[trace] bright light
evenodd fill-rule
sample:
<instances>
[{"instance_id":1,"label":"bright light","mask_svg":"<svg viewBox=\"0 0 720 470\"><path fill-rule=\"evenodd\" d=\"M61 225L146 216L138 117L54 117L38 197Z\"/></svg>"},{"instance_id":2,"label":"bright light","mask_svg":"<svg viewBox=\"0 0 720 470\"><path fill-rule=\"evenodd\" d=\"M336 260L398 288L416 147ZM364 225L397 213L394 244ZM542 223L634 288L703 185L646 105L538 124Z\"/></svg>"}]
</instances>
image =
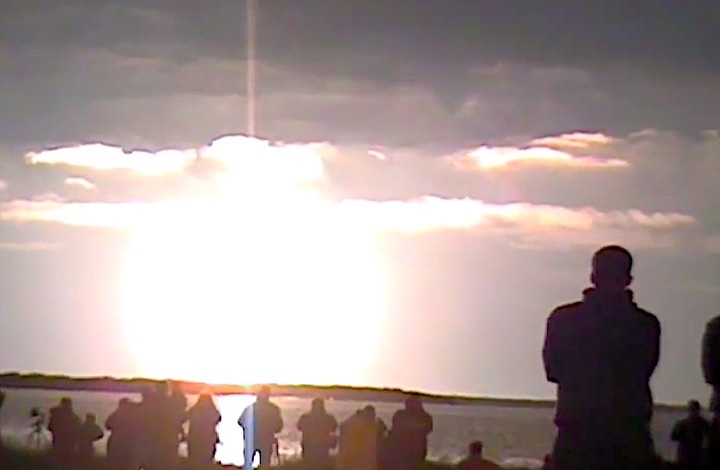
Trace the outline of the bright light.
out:
<instances>
[{"instance_id":1,"label":"bright light","mask_svg":"<svg viewBox=\"0 0 720 470\"><path fill-rule=\"evenodd\" d=\"M123 307L127 335L136 358L139 374L157 377L173 377L219 383L361 383L376 349L385 305L384 272L373 233L339 213L335 205L283 179L256 180L251 186L247 167L241 165L236 177L218 181L218 191L211 196L167 203L164 216L135 230L125 269Z\"/></svg>"}]
</instances>

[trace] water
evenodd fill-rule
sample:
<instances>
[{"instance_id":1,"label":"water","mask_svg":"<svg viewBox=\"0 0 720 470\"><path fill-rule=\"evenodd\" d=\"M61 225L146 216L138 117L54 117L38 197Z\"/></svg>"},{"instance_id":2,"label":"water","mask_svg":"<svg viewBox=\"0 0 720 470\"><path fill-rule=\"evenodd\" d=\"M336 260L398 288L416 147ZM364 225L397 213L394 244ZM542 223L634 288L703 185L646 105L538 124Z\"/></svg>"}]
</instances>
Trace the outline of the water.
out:
<instances>
[{"instance_id":1,"label":"water","mask_svg":"<svg viewBox=\"0 0 720 470\"><path fill-rule=\"evenodd\" d=\"M483 440L488 457L500 462L516 461L520 458L531 459L530 463L538 463L551 447L554 434L551 408L480 405L426 405L434 420L434 430L429 439L429 459L453 462L463 457L469 442L475 439ZM138 400L139 396L92 392L71 392L36 390L8 390L6 403L0 415L3 437L7 443L27 445L31 422L29 414L31 408L37 406L46 411L57 403L63 395L73 399L76 411L80 415L91 412L96 414L100 423L104 422L123 395ZM242 465L242 432L237 423L240 413L254 398L250 396L233 395L214 398L223 418L218 428L221 442L218 446L216 457L223 464ZM283 458L298 456L300 451L300 436L295 426L300 415L309 409L310 399L287 397L278 397L273 400L282 410L285 426L280 436L280 453ZM661 410L656 413L653 428L659 452L668 459L673 456L674 448L669 438L672 424L682 417L682 411ZM327 401L327 409L341 421L366 403L347 401ZM389 425L393 413L402 405L393 403L372 403L377 409L378 415ZM105 453L106 438L95 444L98 453ZM197 398L190 395L189 400L192 405Z\"/></svg>"}]
</instances>

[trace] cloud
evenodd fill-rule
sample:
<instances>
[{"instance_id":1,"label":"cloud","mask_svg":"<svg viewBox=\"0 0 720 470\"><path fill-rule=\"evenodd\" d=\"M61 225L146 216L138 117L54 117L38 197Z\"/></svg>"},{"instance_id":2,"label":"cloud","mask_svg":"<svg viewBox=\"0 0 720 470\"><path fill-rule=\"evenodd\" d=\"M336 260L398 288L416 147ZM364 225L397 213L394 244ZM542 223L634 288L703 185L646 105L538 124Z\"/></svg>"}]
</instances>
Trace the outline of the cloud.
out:
<instances>
[{"instance_id":1,"label":"cloud","mask_svg":"<svg viewBox=\"0 0 720 470\"><path fill-rule=\"evenodd\" d=\"M614 143L616 139L601 133L575 132L556 136L549 136L531 140L532 145L543 147L557 148L586 149L598 146L608 145Z\"/></svg>"},{"instance_id":2,"label":"cloud","mask_svg":"<svg viewBox=\"0 0 720 470\"><path fill-rule=\"evenodd\" d=\"M304 208L293 201L308 191L322 198L322 212L334 223L358 223L384 233L415 234L457 231L504 237L515 246L558 248L632 239L637 245L658 248L672 246L675 237L699 226L699 219L681 210L660 210L644 207L600 209L592 204L547 202L535 197L496 202L474 187L498 185L489 175L501 170L526 169L502 179L521 181L536 168L545 174L564 169L632 169L629 159L618 158L626 154L637 163L637 139L657 139L657 134L634 135L623 139L588 133L572 133L541 137L546 144L567 147L563 151L546 146L485 146L444 157L382 147L349 149L326 143L282 143L236 135L223 136L198 149L130 150L106 144L77 145L27 153L26 161L30 167L49 166L80 168L99 176L115 171L127 172L147 185L162 184L161 175L190 175L173 192L154 197L133 197L133 189L146 192L131 180L122 180L127 187L124 197L106 198L100 190L80 201L62 194L21 198L5 203L0 214L3 220L15 223L40 222L80 227L131 230L172 216L180 220L206 217L204 212L213 212L212 217L232 218L231 214L243 213L245 222L261 227L266 219L275 219L289 231ZM89 188L90 181L69 175L67 183ZM589 147L598 147L599 157L583 155ZM210 173L201 172L204 161L214 164ZM582 174L573 172L573 178L582 183ZM558 187L558 179L551 180L554 189Z\"/></svg>"},{"instance_id":3,"label":"cloud","mask_svg":"<svg viewBox=\"0 0 720 470\"><path fill-rule=\"evenodd\" d=\"M181 150L165 149L154 152L143 150L126 150L121 147L99 143L78 145L26 153L26 162L31 165L66 166L101 171L129 171L142 176L152 177L188 171L201 161L212 161L221 163L227 170L242 175L250 175L254 178L264 178L269 181L279 179L283 175L302 180L315 180L323 176L322 158L324 154L333 151L331 146L321 143L299 144L274 144L258 139L242 136L227 136L216 139L208 146L202 148Z\"/></svg>"},{"instance_id":4,"label":"cloud","mask_svg":"<svg viewBox=\"0 0 720 470\"><path fill-rule=\"evenodd\" d=\"M471 199L457 200L429 197L416 200L392 201L345 200L333 203L324 214L329 222L342 224L349 223L378 230L382 233L415 234L449 231L470 231L477 234L509 236L526 244L558 245L563 243L568 246L596 244L601 240L608 242L629 236L636 238L641 234L649 241L652 234L660 235L667 234L673 230L693 227L697 222L692 216L676 213L646 213L636 210L602 212L590 207L574 208L524 203L510 204L493 204ZM5 205L1 214L3 220L14 222L49 222L81 227L120 229L130 230L147 226L158 220L192 219L197 207L182 202L164 203L83 203L54 200L18 200ZM276 208L272 215L261 210L253 217L246 214L244 221L252 226L262 226L266 218L286 218L294 224L297 220L310 220L316 213L308 213L307 219L294 208ZM222 212L218 216L222 218L229 217L231 213Z\"/></svg>"},{"instance_id":5,"label":"cloud","mask_svg":"<svg viewBox=\"0 0 720 470\"><path fill-rule=\"evenodd\" d=\"M94 143L33 152L29 152L26 156L27 163L34 165L61 165L78 168L87 168L99 170L129 170L143 175L152 176L181 171L196 159L194 151L188 151L166 150L154 153L143 151L125 151L121 148L98 143Z\"/></svg>"},{"instance_id":6,"label":"cloud","mask_svg":"<svg viewBox=\"0 0 720 470\"><path fill-rule=\"evenodd\" d=\"M8 183L6 181L2 180L0 180L0 191L8 188Z\"/></svg>"},{"instance_id":7,"label":"cloud","mask_svg":"<svg viewBox=\"0 0 720 470\"><path fill-rule=\"evenodd\" d=\"M80 177L71 177L73 176L65 178L65 184L69 186L77 187L88 190L92 190L98 188L95 184L84 178Z\"/></svg>"},{"instance_id":8,"label":"cloud","mask_svg":"<svg viewBox=\"0 0 720 470\"><path fill-rule=\"evenodd\" d=\"M160 214L155 204L126 202L122 203L80 203L68 202L57 198L55 199L29 200L16 200L6 204L0 215L1 220L16 222L41 222L56 223L80 227L90 227L122 229L138 226L157 219Z\"/></svg>"},{"instance_id":9,"label":"cloud","mask_svg":"<svg viewBox=\"0 0 720 470\"><path fill-rule=\"evenodd\" d=\"M0 242L0 250L5 251L48 251L57 249L61 247L61 244L57 243L52 243L37 241L31 241L29 242Z\"/></svg>"},{"instance_id":10,"label":"cloud","mask_svg":"<svg viewBox=\"0 0 720 470\"><path fill-rule=\"evenodd\" d=\"M541 146L521 148L513 147L493 147L483 146L458 156L451 157L452 161L460 168L468 170L491 171L521 169L537 167L583 169L610 169L625 168L629 166L628 162L618 159L606 159L573 155L567 152Z\"/></svg>"}]
</instances>

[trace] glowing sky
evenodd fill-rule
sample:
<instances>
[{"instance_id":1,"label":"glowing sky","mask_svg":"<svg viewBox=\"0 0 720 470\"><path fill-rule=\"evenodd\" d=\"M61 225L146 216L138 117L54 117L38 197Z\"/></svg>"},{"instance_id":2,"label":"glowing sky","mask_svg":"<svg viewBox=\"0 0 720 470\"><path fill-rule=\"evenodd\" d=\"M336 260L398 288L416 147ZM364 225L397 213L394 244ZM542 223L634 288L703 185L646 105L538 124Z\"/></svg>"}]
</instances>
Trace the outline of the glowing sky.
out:
<instances>
[{"instance_id":1,"label":"glowing sky","mask_svg":"<svg viewBox=\"0 0 720 470\"><path fill-rule=\"evenodd\" d=\"M612 8L546 2L531 9L506 2L417 0L412 14L387 2L261 1L257 140L245 137L243 3L216 3L199 13L161 0L116 4L75 0L58 5L14 4L0 18L0 286L3 292L0 322L0 369L88 375L169 375L217 381L337 382L499 396L550 397L554 391L544 380L539 354L546 314L557 304L577 299L588 280L589 255L603 243L620 242L637 254L636 299L659 316L664 328L662 361L653 386L659 401L680 402L707 394L699 372L699 343L704 323L718 310L720 220L713 202L719 200L720 140L716 102L720 102L720 59L711 49L718 13L701 3L644 10L619 2ZM265 351L256 362L248 361L248 351ZM256 331L271 331L268 341Z\"/></svg>"}]
</instances>

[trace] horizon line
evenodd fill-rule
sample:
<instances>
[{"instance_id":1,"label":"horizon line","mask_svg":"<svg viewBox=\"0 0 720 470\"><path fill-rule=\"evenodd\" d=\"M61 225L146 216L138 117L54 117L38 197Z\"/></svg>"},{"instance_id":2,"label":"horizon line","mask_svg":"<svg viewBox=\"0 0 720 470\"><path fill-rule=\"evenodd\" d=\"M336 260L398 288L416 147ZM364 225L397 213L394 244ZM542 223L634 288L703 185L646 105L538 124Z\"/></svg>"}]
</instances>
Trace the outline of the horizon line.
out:
<instances>
[{"instance_id":1,"label":"horizon line","mask_svg":"<svg viewBox=\"0 0 720 470\"><path fill-rule=\"evenodd\" d=\"M441 400L474 401L541 404L556 404L556 398L521 397L515 396L486 396L456 393L440 393L417 390L410 390L399 387L337 384L314 384L253 383L247 384L233 383L212 383L200 381L171 378L155 378L136 376L130 376L122 377L106 375L74 375L33 372L6 371L0 373L0 388L8 386L2 383L4 379L11 377L22 379L34 378L61 381L114 381L119 383L136 382L171 382L209 388L231 388L250 390L265 386L273 388L330 390L368 392L402 395L417 395L434 400ZM677 403L657 402L653 406L664 408L685 408L687 403Z\"/></svg>"}]
</instances>

